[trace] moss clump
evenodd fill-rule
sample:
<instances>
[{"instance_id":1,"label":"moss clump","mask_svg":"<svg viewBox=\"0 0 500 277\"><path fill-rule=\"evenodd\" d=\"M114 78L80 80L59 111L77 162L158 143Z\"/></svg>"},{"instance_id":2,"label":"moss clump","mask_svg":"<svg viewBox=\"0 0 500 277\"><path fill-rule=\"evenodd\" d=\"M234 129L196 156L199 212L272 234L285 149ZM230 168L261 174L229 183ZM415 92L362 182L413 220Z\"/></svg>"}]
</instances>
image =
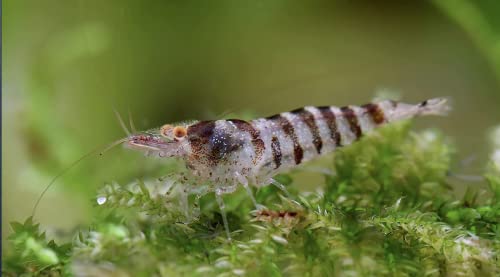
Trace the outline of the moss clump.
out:
<instances>
[{"instance_id":1,"label":"moss clump","mask_svg":"<svg viewBox=\"0 0 500 277\"><path fill-rule=\"evenodd\" d=\"M290 176L280 176L280 180L288 186L292 198L283 197L276 188L269 186L256 191L256 199L270 211L252 212L252 204L243 190L225 197L233 242L226 241L218 208L212 195L203 196L197 220L188 220L168 182L139 182L125 186L114 184L106 186L98 194L97 216L93 225L75 235L72 244L60 245L47 241L30 218L24 224L12 223L14 232L9 241L13 245L4 262L4 274L43 274L53 276L80 273L92 275L137 276L219 275L224 276L242 275L249 276L330 276L340 274L348 276L398 275L466 275L491 276L500 274L499 250L500 246L500 172L492 165L485 175L490 188L489 196L479 200L475 191L469 190L462 200L454 197L447 176L451 162L452 149L442 136L435 131L411 132L408 122L387 127L336 153L333 164L334 176L325 176L325 183L316 192L297 192Z\"/></svg>"}]
</instances>

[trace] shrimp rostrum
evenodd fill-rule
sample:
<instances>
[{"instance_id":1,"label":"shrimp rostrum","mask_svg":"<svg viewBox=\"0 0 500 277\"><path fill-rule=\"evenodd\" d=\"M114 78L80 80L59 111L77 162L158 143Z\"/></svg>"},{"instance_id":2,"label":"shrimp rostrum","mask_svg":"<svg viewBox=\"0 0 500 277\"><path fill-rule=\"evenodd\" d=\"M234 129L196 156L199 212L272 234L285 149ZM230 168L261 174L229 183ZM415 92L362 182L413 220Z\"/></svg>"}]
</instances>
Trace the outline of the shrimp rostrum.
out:
<instances>
[{"instance_id":1,"label":"shrimp rostrum","mask_svg":"<svg viewBox=\"0 0 500 277\"><path fill-rule=\"evenodd\" d=\"M160 128L134 134L129 136L126 145L131 148L144 151L148 154L166 158L175 157L184 160L191 179L194 183L207 184L208 192L214 192L220 208L228 238L230 237L222 199L222 195L233 192L240 185L245 188L256 205L249 186L261 186L273 184L285 189L272 178L277 174L291 169L316 157L330 153L339 147L346 146L354 142L377 127L388 123L421 115L444 115L449 109L444 98L436 98L412 105L389 100L358 106L335 107L331 106L314 107L310 106L264 118L247 121L236 119L200 121L176 125L166 124Z\"/></svg>"}]
</instances>

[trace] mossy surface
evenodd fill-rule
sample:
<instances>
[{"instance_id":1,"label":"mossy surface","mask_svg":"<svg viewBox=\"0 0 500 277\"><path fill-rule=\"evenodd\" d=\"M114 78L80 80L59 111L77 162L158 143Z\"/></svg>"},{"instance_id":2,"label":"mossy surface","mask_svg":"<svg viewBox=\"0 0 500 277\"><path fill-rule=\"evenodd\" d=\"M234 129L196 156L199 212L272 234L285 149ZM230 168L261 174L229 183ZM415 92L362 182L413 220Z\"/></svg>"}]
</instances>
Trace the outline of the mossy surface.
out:
<instances>
[{"instance_id":1,"label":"mossy surface","mask_svg":"<svg viewBox=\"0 0 500 277\"><path fill-rule=\"evenodd\" d=\"M181 209L175 191L168 193L170 182L142 181L127 185L110 184L100 190L94 200L98 213L93 224L77 231L71 243L59 245L48 239L31 217L23 223L13 223L9 250L3 261L3 273L7 276L25 275L150 276L376 276L384 275L399 276L492 276L500 274L500 262L498 252L500 245L500 171L494 160L485 173L484 183L488 184L488 190L474 189L478 183L471 183L465 195L459 198L452 191L453 179L449 177L453 158L453 148L438 131L413 132L408 121L381 129L351 146L338 150L332 157L332 175L325 175L324 182L313 191L300 191L290 175L277 176L279 180L286 185L291 197L284 197L273 185L254 191L258 202L266 206L268 210L259 212L252 211L253 207L243 188L225 198L233 241L227 242L220 214L213 195L202 197L200 216L187 222L185 211Z\"/></svg>"}]
</instances>

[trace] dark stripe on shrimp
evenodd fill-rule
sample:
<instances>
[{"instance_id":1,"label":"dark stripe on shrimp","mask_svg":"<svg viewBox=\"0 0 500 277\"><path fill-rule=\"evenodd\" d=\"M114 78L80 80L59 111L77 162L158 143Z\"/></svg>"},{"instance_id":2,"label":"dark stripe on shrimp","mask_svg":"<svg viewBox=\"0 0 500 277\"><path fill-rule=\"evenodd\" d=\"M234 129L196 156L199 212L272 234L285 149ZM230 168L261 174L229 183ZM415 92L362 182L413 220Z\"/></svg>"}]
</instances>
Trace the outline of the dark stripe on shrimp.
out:
<instances>
[{"instance_id":1,"label":"dark stripe on shrimp","mask_svg":"<svg viewBox=\"0 0 500 277\"><path fill-rule=\"evenodd\" d=\"M336 117L335 115L329 106L324 106L320 107L317 107L326 123L330 131L330 136L335 143L336 146L341 146L341 137L339 131L338 133L338 129L336 121Z\"/></svg>"},{"instance_id":2,"label":"dark stripe on shrimp","mask_svg":"<svg viewBox=\"0 0 500 277\"><path fill-rule=\"evenodd\" d=\"M228 121L223 120L219 120L217 126L214 131L214 133L210 139L209 145L211 152L208 158L213 161L213 165L217 165L220 161L226 161L227 163L227 158L233 153L240 150L245 146L246 142L239 136L235 135L234 130L227 128Z\"/></svg>"},{"instance_id":3,"label":"dark stripe on shrimp","mask_svg":"<svg viewBox=\"0 0 500 277\"><path fill-rule=\"evenodd\" d=\"M362 131L359 124L358 119L354 111L354 110L349 107L341 107L340 109L344 117L348 122L351 130L355 135L358 140L362 135Z\"/></svg>"},{"instance_id":4,"label":"dark stripe on shrimp","mask_svg":"<svg viewBox=\"0 0 500 277\"><path fill-rule=\"evenodd\" d=\"M300 164L303 158L303 150L299 142L293 126L287 119L279 114L266 118L269 120L275 121L282 129L284 131L285 135L289 137L292 140L294 148L294 156L295 164Z\"/></svg>"},{"instance_id":5,"label":"dark stripe on shrimp","mask_svg":"<svg viewBox=\"0 0 500 277\"><path fill-rule=\"evenodd\" d=\"M383 111L379 106L379 105L374 103L370 103L362 106L363 110L364 108L367 114L368 113L372 119L375 124L381 124L385 122L385 116Z\"/></svg>"},{"instance_id":6,"label":"dark stripe on shrimp","mask_svg":"<svg viewBox=\"0 0 500 277\"><path fill-rule=\"evenodd\" d=\"M204 121L195 124L189 127L188 128L187 136L191 146L192 152L191 158L205 162L211 166L215 166L227 158L229 154L241 149L243 145L242 141L234 137L223 128L217 128L217 121Z\"/></svg>"},{"instance_id":7,"label":"dark stripe on shrimp","mask_svg":"<svg viewBox=\"0 0 500 277\"><path fill-rule=\"evenodd\" d=\"M200 159L203 155L207 155L205 145L207 145L212 137L216 126L215 121L201 121L188 127L187 132L187 137L191 147L194 159Z\"/></svg>"},{"instance_id":8,"label":"dark stripe on shrimp","mask_svg":"<svg viewBox=\"0 0 500 277\"><path fill-rule=\"evenodd\" d=\"M307 125L312 135L313 139L313 143L316 149L318 154L320 155L323 144L319 131L319 129L317 125L313 114L303 108L302 108L291 111L291 113L300 117L303 122Z\"/></svg>"},{"instance_id":9,"label":"dark stripe on shrimp","mask_svg":"<svg viewBox=\"0 0 500 277\"><path fill-rule=\"evenodd\" d=\"M272 138L271 146L273 158L273 160L275 164L275 169L279 168L281 165L281 161L282 157L280 143L278 138L274 136Z\"/></svg>"},{"instance_id":10,"label":"dark stripe on shrimp","mask_svg":"<svg viewBox=\"0 0 500 277\"><path fill-rule=\"evenodd\" d=\"M261 158L263 154L265 147L265 145L263 141L260 136L260 132L256 129L248 122L243 120L235 119L229 119L228 121L233 123L239 131L240 130L249 133L251 137L255 155L253 159L253 163L256 164Z\"/></svg>"}]
</instances>

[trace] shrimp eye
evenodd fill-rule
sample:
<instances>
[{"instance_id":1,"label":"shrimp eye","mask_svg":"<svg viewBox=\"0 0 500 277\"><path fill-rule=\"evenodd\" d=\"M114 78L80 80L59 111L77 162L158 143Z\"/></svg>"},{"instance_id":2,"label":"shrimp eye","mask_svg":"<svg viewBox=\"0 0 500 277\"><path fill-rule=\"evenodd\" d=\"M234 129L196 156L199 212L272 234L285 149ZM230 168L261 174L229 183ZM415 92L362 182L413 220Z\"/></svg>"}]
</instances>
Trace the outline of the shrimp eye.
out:
<instances>
[{"instance_id":1,"label":"shrimp eye","mask_svg":"<svg viewBox=\"0 0 500 277\"><path fill-rule=\"evenodd\" d=\"M173 133L175 138L180 139L186 136L187 134L186 128L181 126L178 126L173 129Z\"/></svg>"},{"instance_id":2,"label":"shrimp eye","mask_svg":"<svg viewBox=\"0 0 500 277\"><path fill-rule=\"evenodd\" d=\"M160 129L160 134L164 137L170 137L170 134L172 130L172 125L167 124L163 125Z\"/></svg>"}]
</instances>

